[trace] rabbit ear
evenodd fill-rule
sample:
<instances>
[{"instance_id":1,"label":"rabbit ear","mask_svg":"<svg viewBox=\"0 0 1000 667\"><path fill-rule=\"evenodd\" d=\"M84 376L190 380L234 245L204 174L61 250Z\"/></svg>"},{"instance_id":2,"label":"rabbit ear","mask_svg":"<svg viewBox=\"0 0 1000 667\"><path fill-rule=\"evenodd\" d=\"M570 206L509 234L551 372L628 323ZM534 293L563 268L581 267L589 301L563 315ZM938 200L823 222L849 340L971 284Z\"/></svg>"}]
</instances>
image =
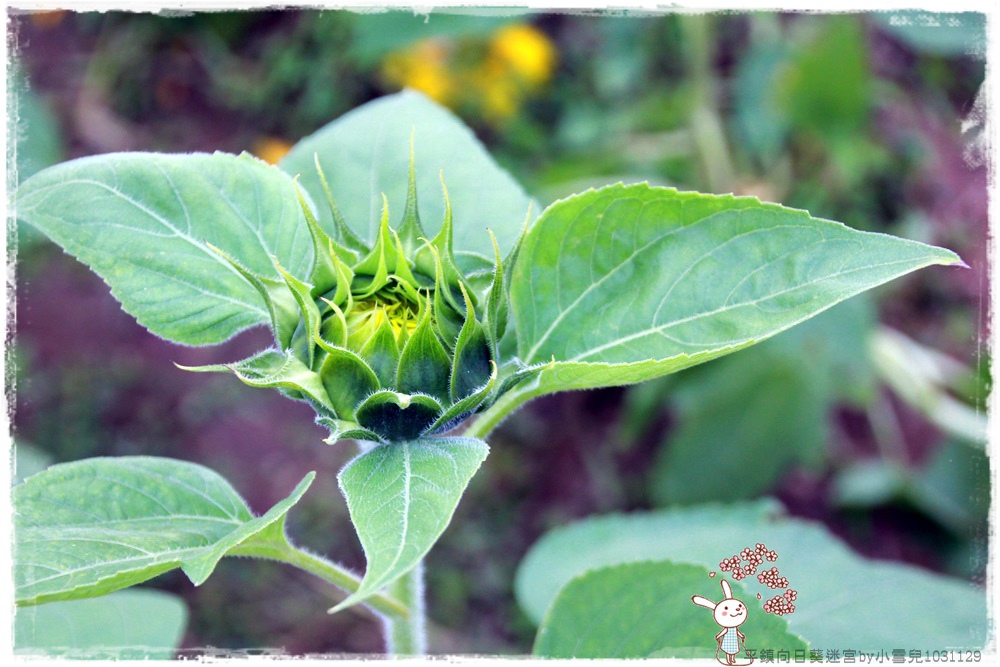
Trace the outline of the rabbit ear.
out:
<instances>
[{"instance_id":1,"label":"rabbit ear","mask_svg":"<svg viewBox=\"0 0 1000 667\"><path fill-rule=\"evenodd\" d=\"M729 599L733 598L732 591L729 582L724 579L720 580L725 597Z\"/></svg>"},{"instance_id":2,"label":"rabbit ear","mask_svg":"<svg viewBox=\"0 0 1000 667\"><path fill-rule=\"evenodd\" d=\"M697 605L713 610L716 608L717 604L701 596L696 595L692 597L692 602Z\"/></svg>"}]
</instances>

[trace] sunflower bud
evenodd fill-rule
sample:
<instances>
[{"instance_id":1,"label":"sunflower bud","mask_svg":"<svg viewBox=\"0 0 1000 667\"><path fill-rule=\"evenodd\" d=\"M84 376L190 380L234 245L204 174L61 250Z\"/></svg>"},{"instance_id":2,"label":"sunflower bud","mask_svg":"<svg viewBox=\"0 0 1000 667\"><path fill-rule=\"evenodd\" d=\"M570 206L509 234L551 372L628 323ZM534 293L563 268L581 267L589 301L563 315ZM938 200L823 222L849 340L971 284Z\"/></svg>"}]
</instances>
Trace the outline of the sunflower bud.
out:
<instances>
[{"instance_id":1,"label":"sunflower bud","mask_svg":"<svg viewBox=\"0 0 1000 667\"><path fill-rule=\"evenodd\" d=\"M440 231L432 240L424 233L418 216L412 150L408 191L402 223L396 230L389 225L389 206L384 196L379 230L371 247L356 237L339 213L317 159L316 165L334 223L331 236L319 224L300 191L299 198L314 246L315 261L308 283L289 274L274 260L281 280L252 273L219 248L214 249L257 289L270 313L277 347L235 364L189 368L196 371L230 371L252 386L276 388L289 397L308 401L316 410L319 422L331 429L330 443L345 437L389 443L449 430L466 417L490 406L498 396L498 345L506 325L504 266L494 240L495 258L490 284L483 286L482 271L476 287L457 267L452 246L452 213L444 183L445 217Z\"/></svg>"}]
</instances>

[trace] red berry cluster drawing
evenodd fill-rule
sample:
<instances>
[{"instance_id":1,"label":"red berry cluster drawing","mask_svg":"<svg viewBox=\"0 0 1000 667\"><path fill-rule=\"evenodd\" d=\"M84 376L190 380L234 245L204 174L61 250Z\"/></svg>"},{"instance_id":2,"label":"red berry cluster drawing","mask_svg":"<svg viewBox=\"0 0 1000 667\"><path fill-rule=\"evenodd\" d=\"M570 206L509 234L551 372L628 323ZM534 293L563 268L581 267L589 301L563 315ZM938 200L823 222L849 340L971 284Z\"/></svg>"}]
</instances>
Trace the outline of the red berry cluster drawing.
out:
<instances>
[{"instance_id":1,"label":"red berry cluster drawing","mask_svg":"<svg viewBox=\"0 0 1000 667\"><path fill-rule=\"evenodd\" d=\"M781 577L777 567L773 567L768 570L764 571L757 575L758 581L771 589L782 588L786 588L788 585L788 581L786 577Z\"/></svg>"},{"instance_id":2,"label":"red berry cluster drawing","mask_svg":"<svg viewBox=\"0 0 1000 667\"><path fill-rule=\"evenodd\" d=\"M754 548L744 548L739 554L723 559L719 564L719 569L729 574L734 581L739 581L755 575L759 582L771 589L787 589L783 595L776 595L763 603L764 612L780 615L793 613L795 608L794 602L797 596L797 591L787 588L789 584L787 577L781 576L777 567L772 567L758 573L758 569L766 562L775 562L778 558L777 552L768 548L762 543L757 543ZM759 593L756 598L763 599Z\"/></svg>"},{"instance_id":3,"label":"red berry cluster drawing","mask_svg":"<svg viewBox=\"0 0 1000 667\"><path fill-rule=\"evenodd\" d=\"M793 603L797 596L797 592L792 589L787 589L784 594L780 596L776 595L764 603L763 607L765 612L769 613L773 613L781 616L795 612L795 606Z\"/></svg>"}]
</instances>

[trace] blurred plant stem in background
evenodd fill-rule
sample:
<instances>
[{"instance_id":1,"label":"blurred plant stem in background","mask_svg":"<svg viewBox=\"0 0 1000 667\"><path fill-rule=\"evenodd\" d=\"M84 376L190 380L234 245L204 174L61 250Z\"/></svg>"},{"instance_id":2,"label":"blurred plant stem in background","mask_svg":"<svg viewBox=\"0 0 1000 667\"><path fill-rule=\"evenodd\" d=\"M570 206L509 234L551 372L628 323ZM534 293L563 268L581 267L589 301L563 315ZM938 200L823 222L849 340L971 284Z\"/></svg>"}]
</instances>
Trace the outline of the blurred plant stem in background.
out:
<instances>
[{"instance_id":1,"label":"blurred plant stem in background","mask_svg":"<svg viewBox=\"0 0 1000 667\"><path fill-rule=\"evenodd\" d=\"M732 192L734 184L734 171L727 139L717 107L716 79L712 75L713 17L709 14L684 16L680 20L688 54L693 103L689 123L691 132L701 164L706 190L712 192Z\"/></svg>"},{"instance_id":2,"label":"blurred plant stem in background","mask_svg":"<svg viewBox=\"0 0 1000 667\"><path fill-rule=\"evenodd\" d=\"M869 354L879 375L899 397L916 409L944 432L982 449L986 445L988 420L981 410L956 398L952 393L964 391L975 381L973 371L949 356L920 344L899 332L887 327L881 327L870 335Z\"/></svg>"}]
</instances>

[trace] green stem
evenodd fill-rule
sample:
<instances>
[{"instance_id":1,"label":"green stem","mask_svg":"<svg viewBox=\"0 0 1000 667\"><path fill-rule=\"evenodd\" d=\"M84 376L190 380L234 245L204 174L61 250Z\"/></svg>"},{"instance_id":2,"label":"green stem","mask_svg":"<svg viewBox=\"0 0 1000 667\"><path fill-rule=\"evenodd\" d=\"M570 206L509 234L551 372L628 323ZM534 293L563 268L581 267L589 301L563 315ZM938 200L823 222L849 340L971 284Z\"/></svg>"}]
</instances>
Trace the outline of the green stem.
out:
<instances>
[{"instance_id":1,"label":"green stem","mask_svg":"<svg viewBox=\"0 0 1000 667\"><path fill-rule=\"evenodd\" d=\"M484 439L502 421L526 402L547 392L532 384L528 386L513 390L505 394L492 406L478 417L462 435L475 438Z\"/></svg>"},{"instance_id":2,"label":"green stem","mask_svg":"<svg viewBox=\"0 0 1000 667\"><path fill-rule=\"evenodd\" d=\"M711 192L722 192L731 191L734 180L734 167L721 117L717 109L712 71L711 15L692 15L683 17L681 25L687 47L689 68L695 102L692 109L689 124L696 149L701 159L707 187Z\"/></svg>"},{"instance_id":3,"label":"green stem","mask_svg":"<svg viewBox=\"0 0 1000 667\"><path fill-rule=\"evenodd\" d=\"M408 607L410 614L405 618L385 618L388 654L398 656L417 656L425 654L427 645L426 630L426 613L424 599L424 583L423 560L412 569L389 586L389 592L392 597Z\"/></svg>"},{"instance_id":4,"label":"green stem","mask_svg":"<svg viewBox=\"0 0 1000 667\"><path fill-rule=\"evenodd\" d=\"M326 559L289 545L280 546L264 545L249 545L239 547L230 552L234 555L245 556L274 560L292 565L321 578L349 594L357 591L360 585L359 579L347 570ZM405 620L410 616L411 612L406 602L391 596L377 594L366 599L363 604L387 618Z\"/></svg>"}]
</instances>

